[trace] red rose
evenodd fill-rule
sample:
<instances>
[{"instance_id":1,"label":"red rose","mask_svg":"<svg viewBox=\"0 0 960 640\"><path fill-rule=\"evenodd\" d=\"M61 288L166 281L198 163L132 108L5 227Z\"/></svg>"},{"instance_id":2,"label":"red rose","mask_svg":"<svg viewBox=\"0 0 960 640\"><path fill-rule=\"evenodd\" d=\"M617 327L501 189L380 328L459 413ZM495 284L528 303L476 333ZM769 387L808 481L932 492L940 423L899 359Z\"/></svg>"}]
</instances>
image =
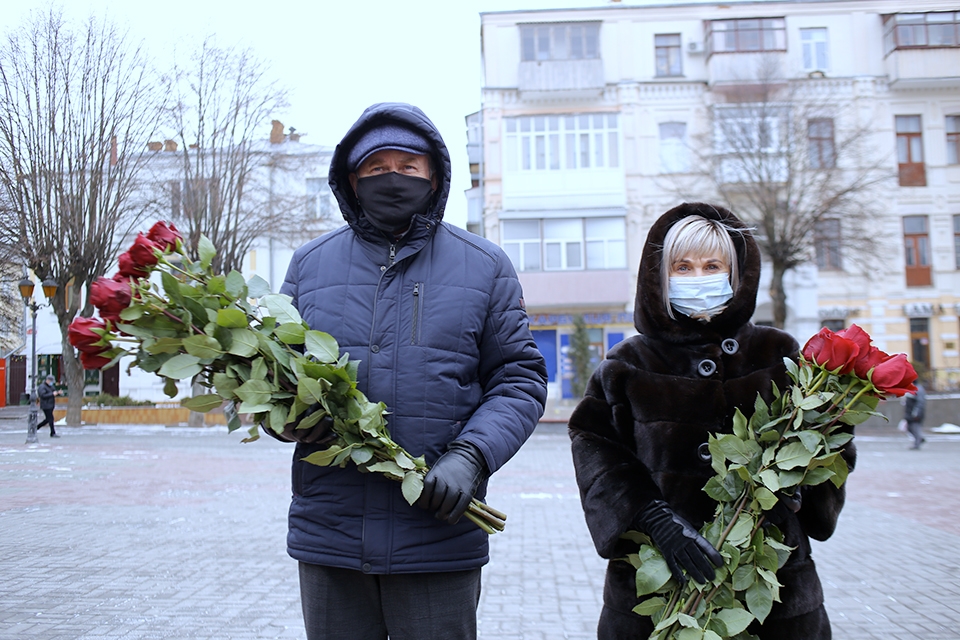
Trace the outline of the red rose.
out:
<instances>
[{"instance_id":1,"label":"red rose","mask_svg":"<svg viewBox=\"0 0 960 640\"><path fill-rule=\"evenodd\" d=\"M96 331L106 332L106 324L101 320L96 318L78 317L71 322L68 328L68 339L70 344L84 353L98 354L110 348L99 344L102 340L102 334Z\"/></svg>"},{"instance_id":2,"label":"red rose","mask_svg":"<svg viewBox=\"0 0 960 640\"><path fill-rule=\"evenodd\" d=\"M802 355L806 360L814 362L829 371L842 375L848 374L853 368L859 352L859 348L856 342L835 333L824 327L819 333L809 339L802 351Z\"/></svg>"},{"instance_id":3,"label":"red rose","mask_svg":"<svg viewBox=\"0 0 960 640\"><path fill-rule=\"evenodd\" d=\"M121 277L134 278L140 278L148 276L149 272L134 261L129 252L123 252L118 259L119 270L117 275Z\"/></svg>"},{"instance_id":4,"label":"red rose","mask_svg":"<svg viewBox=\"0 0 960 640\"><path fill-rule=\"evenodd\" d=\"M80 361L84 369L92 370L101 369L112 361L112 358L106 357L96 354L91 354L84 352L80 352Z\"/></svg>"},{"instance_id":5,"label":"red rose","mask_svg":"<svg viewBox=\"0 0 960 640\"><path fill-rule=\"evenodd\" d=\"M890 356L871 345L871 336L855 323L846 329L836 332L836 335L849 339L856 343L859 348L859 352L855 361L853 371L856 376L867 381L869 370Z\"/></svg>"},{"instance_id":6,"label":"red rose","mask_svg":"<svg viewBox=\"0 0 960 640\"><path fill-rule=\"evenodd\" d=\"M885 360L874 367L870 379L876 389L882 393L889 394L897 397L916 392L916 387L913 383L917 378L917 373L907 359L905 354L901 353L892 356L888 356Z\"/></svg>"},{"instance_id":7,"label":"red rose","mask_svg":"<svg viewBox=\"0 0 960 640\"><path fill-rule=\"evenodd\" d=\"M134 264L142 268L152 267L157 264L159 257L156 252L162 248L140 233L138 235L128 252Z\"/></svg>"},{"instance_id":8,"label":"red rose","mask_svg":"<svg viewBox=\"0 0 960 640\"><path fill-rule=\"evenodd\" d=\"M163 221L157 221L150 229L147 234L147 239L159 246L161 250L165 252L176 249L177 241L182 241L182 235L172 223L167 223Z\"/></svg>"},{"instance_id":9,"label":"red rose","mask_svg":"<svg viewBox=\"0 0 960 640\"><path fill-rule=\"evenodd\" d=\"M116 322L120 321L120 312L128 307L131 301L131 289L129 281L118 281L101 277L92 283L91 288L90 301L99 311L102 318Z\"/></svg>"}]
</instances>

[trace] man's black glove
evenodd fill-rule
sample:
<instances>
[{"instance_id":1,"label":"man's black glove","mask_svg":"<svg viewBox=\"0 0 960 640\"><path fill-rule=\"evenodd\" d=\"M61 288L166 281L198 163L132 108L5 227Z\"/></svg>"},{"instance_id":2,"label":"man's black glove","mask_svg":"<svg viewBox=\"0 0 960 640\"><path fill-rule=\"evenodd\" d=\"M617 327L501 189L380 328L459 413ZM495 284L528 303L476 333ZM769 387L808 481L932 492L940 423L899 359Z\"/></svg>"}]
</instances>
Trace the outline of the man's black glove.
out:
<instances>
[{"instance_id":1,"label":"man's black glove","mask_svg":"<svg viewBox=\"0 0 960 640\"><path fill-rule=\"evenodd\" d=\"M328 415L324 417L314 426L304 429L298 429L297 425L304 419L322 408L321 403L315 403L304 412L296 423L285 425L283 432L279 434L268 426L262 425L264 431L274 438L283 442L295 442L305 444L323 445L335 439L337 435L332 431L333 419Z\"/></svg>"},{"instance_id":2,"label":"man's black glove","mask_svg":"<svg viewBox=\"0 0 960 640\"><path fill-rule=\"evenodd\" d=\"M683 518L677 514L663 500L655 500L637 515L635 522L640 530L648 534L665 559L675 579L682 584L687 581L683 573L684 568L695 581L702 584L711 581L715 578L714 566L722 566L723 560L718 551Z\"/></svg>"},{"instance_id":3,"label":"man's black glove","mask_svg":"<svg viewBox=\"0 0 960 640\"><path fill-rule=\"evenodd\" d=\"M802 496L801 487L797 487L792 494L787 494L781 491L777 491L775 495L778 499L777 503L768 511L764 512L765 522L778 526L784 522L790 513L797 513L800 509L802 505Z\"/></svg>"},{"instance_id":4,"label":"man's black glove","mask_svg":"<svg viewBox=\"0 0 960 640\"><path fill-rule=\"evenodd\" d=\"M488 476L487 466L480 450L471 443L459 440L451 442L448 446L448 451L439 458L426 475L421 495L415 504L428 511L435 511L435 517L451 524L456 523L466 510L478 487Z\"/></svg>"}]
</instances>

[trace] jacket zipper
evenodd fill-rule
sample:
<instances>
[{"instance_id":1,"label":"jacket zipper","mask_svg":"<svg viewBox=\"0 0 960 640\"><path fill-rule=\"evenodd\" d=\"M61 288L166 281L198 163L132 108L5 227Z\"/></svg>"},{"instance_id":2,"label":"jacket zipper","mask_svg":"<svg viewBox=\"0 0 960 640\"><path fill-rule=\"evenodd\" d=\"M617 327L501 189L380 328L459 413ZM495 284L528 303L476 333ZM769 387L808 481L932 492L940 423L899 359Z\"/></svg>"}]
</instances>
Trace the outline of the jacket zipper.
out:
<instances>
[{"instance_id":1,"label":"jacket zipper","mask_svg":"<svg viewBox=\"0 0 960 640\"><path fill-rule=\"evenodd\" d=\"M422 299L421 290L422 283L418 282L414 284L413 291L413 314L411 334L411 344L419 344L419 329L421 310Z\"/></svg>"}]
</instances>

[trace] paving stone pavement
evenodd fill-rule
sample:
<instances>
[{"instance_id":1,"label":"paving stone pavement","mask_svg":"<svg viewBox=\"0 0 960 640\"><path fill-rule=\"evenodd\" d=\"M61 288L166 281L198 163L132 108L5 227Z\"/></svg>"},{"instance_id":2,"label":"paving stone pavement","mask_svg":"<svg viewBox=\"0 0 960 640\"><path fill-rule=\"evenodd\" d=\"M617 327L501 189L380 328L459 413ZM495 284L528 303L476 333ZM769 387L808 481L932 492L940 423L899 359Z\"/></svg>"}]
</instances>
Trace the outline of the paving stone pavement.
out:
<instances>
[{"instance_id":1,"label":"paving stone pavement","mask_svg":"<svg viewBox=\"0 0 960 640\"><path fill-rule=\"evenodd\" d=\"M290 448L273 440L241 445L242 433L229 434L222 428L192 429L145 426L61 428L62 438L54 441L42 430L39 445L24 445L25 429L16 421L0 419L0 639L89 640L196 638L232 640L304 638L295 565L284 547ZM857 435L861 459L848 484L848 501L835 536L813 546L837 640L900 639L948 640L960 637L960 491L960 437L929 435L924 450L910 451L902 434L881 430ZM517 456L493 477L487 502L509 513L507 531L491 539L491 562L484 570L478 626L482 640L593 639L600 606L604 564L594 553L580 509L564 425L543 423Z\"/></svg>"}]
</instances>

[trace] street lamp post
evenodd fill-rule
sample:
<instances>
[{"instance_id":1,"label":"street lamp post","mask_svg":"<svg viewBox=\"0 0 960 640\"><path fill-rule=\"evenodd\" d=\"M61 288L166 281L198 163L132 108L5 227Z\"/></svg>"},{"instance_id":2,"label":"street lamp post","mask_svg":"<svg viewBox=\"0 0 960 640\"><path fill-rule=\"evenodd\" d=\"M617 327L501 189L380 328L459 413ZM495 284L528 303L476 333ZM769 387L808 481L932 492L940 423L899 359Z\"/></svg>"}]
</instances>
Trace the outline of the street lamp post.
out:
<instances>
[{"instance_id":1,"label":"street lamp post","mask_svg":"<svg viewBox=\"0 0 960 640\"><path fill-rule=\"evenodd\" d=\"M46 305L36 303L33 298L35 285L29 277L25 277L17 284L25 306L31 313L32 320L31 371L31 391L30 395L27 437L26 444L38 443L37 434L38 415L36 402L37 398L37 368L36 343L37 311ZM41 283L45 297L49 300L53 298L58 288L58 284L49 278Z\"/></svg>"}]
</instances>

